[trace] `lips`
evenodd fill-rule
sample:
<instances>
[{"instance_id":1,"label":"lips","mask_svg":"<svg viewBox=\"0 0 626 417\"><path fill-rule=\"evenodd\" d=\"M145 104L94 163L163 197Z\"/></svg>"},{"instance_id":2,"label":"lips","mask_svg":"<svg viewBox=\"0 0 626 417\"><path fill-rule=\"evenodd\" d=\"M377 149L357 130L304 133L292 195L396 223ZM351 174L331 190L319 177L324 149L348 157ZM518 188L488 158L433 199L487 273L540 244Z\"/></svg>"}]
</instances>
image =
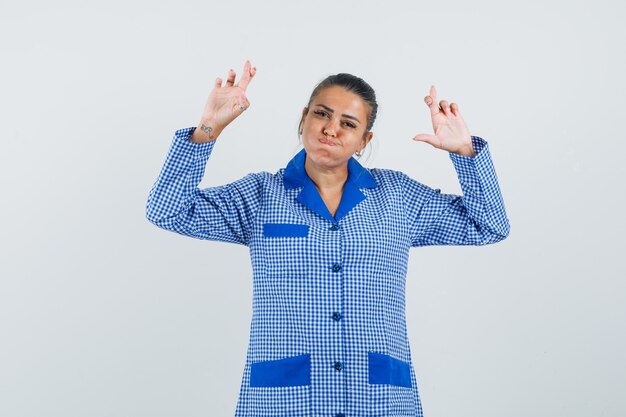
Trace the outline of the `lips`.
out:
<instances>
[{"instance_id":1,"label":"lips","mask_svg":"<svg viewBox=\"0 0 626 417\"><path fill-rule=\"evenodd\" d=\"M335 146L337 145L333 142L329 141L325 139L320 139L319 141L324 144L328 145L329 146Z\"/></svg>"}]
</instances>

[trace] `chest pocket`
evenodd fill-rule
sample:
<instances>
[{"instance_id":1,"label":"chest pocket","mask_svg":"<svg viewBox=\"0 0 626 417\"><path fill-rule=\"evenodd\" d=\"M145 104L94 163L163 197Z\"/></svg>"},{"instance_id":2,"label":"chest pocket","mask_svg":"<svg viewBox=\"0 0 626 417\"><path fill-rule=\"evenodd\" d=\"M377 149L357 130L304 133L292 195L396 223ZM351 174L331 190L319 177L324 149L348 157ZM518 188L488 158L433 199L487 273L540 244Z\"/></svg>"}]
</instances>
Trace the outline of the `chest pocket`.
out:
<instances>
[{"instance_id":1,"label":"chest pocket","mask_svg":"<svg viewBox=\"0 0 626 417\"><path fill-rule=\"evenodd\" d=\"M298 275L306 274L310 265L311 251L311 241L313 237L313 230L310 225L302 223L274 222L268 222L263 224L263 235L262 239L265 256L266 272L270 275L288 275L294 277Z\"/></svg>"},{"instance_id":2,"label":"chest pocket","mask_svg":"<svg viewBox=\"0 0 626 417\"><path fill-rule=\"evenodd\" d=\"M265 223L263 226L263 236L268 238L277 237L307 237L309 230L309 225L303 224L281 223Z\"/></svg>"}]
</instances>

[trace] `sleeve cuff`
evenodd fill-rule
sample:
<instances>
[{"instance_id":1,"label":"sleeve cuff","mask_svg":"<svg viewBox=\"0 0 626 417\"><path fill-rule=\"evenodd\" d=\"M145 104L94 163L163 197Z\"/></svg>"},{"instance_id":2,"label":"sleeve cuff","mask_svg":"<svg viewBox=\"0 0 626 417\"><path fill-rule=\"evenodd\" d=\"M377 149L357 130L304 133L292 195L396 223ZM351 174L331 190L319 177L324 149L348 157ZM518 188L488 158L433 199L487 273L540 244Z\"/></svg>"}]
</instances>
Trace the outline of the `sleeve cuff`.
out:
<instances>
[{"instance_id":1,"label":"sleeve cuff","mask_svg":"<svg viewBox=\"0 0 626 417\"><path fill-rule=\"evenodd\" d=\"M492 163L488 146L488 142L483 138L476 136L471 136L472 144L475 154L473 157L461 155L454 153L448 152L456 170L462 186L470 186L470 188L475 189L481 186L481 177L485 173L493 171Z\"/></svg>"},{"instance_id":2,"label":"sleeve cuff","mask_svg":"<svg viewBox=\"0 0 626 417\"><path fill-rule=\"evenodd\" d=\"M196 127L188 127L176 130L174 137L173 146L182 150L184 154L189 154L193 155L194 159L207 159L211 152L216 142L217 141L211 141L202 143L198 143L190 141Z\"/></svg>"},{"instance_id":3,"label":"sleeve cuff","mask_svg":"<svg viewBox=\"0 0 626 417\"><path fill-rule=\"evenodd\" d=\"M473 149L475 153L475 155L471 157L470 156L466 156L451 152L449 152L450 157L455 157L464 158L468 159L477 158L481 152L487 145L487 141L480 137L476 136L471 136L471 140Z\"/></svg>"}]
</instances>

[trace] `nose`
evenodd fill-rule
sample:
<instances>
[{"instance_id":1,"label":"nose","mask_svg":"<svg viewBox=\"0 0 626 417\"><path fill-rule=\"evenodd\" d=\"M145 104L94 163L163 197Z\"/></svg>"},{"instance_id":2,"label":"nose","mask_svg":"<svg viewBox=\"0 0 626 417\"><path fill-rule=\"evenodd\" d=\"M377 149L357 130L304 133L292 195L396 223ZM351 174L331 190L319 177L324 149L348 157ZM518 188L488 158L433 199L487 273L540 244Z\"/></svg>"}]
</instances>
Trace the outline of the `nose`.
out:
<instances>
[{"instance_id":1,"label":"nose","mask_svg":"<svg viewBox=\"0 0 626 417\"><path fill-rule=\"evenodd\" d=\"M326 125L325 126L323 132L326 135L331 136L335 136L336 130L337 132L336 126L336 122L334 119L330 119Z\"/></svg>"}]
</instances>

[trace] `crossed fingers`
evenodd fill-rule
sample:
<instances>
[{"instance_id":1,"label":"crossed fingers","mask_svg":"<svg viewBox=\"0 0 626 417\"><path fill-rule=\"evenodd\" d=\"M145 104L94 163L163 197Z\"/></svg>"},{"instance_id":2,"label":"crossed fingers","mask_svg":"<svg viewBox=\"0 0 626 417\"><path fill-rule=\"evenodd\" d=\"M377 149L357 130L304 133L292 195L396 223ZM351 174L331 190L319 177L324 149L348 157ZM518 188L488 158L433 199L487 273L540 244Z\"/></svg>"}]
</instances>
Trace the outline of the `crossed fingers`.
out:
<instances>
[{"instance_id":1,"label":"crossed fingers","mask_svg":"<svg viewBox=\"0 0 626 417\"><path fill-rule=\"evenodd\" d=\"M225 87L239 86L245 91L248 85L254 76L256 72L256 67L252 67L250 61L246 60L241 78L236 85L235 82L236 72L232 69L229 70L226 82ZM221 79L219 85L221 88Z\"/></svg>"},{"instance_id":2,"label":"crossed fingers","mask_svg":"<svg viewBox=\"0 0 626 417\"><path fill-rule=\"evenodd\" d=\"M458 104L454 103L449 104L447 100L440 100L438 105L435 104L437 99L436 94L436 90L434 86L431 86L429 95L424 98L424 100L429 107L431 112L433 116L440 112L449 117L458 117L459 115Z\"/></svg>"}]
</instances>

